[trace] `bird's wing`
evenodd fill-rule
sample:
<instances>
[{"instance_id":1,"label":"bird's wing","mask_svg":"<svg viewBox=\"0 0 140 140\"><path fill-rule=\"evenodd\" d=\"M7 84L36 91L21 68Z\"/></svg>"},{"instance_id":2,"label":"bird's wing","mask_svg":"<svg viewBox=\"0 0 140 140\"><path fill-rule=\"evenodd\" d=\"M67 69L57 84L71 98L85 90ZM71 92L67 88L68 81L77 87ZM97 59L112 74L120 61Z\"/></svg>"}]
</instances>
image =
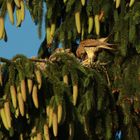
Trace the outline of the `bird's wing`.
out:
<instances>
[{"instance_id":1,"label":"bird's wing","mask_svg":"<svg viewBox=\"0 0 140 140\"><path fill-rule=\"evenodd\" d=\"M109 38L107 37L105 37L103 38L96 39L99 41L102 42L107 42Z\"/></svg>"},{"instance_id":2,"label":"bird's wing","mask_svg":"<svg viewBox=\"0 0 140 140\"><path fill-rule=\"evenodd\" d=\"M105 49L114 50L115 50L115 49L106 45L100 45L96 47L98 48Z\"/></svg>"},{"instance_id":3,"label":"bird's wing","mask_svg":"<svg viewBox=\"0 0 140 140\"><path fill-rule=\"evenodd\" d=\"M86 47L97 46L97 41L94 39L88 39L84 40L80 42L80 46Z\"/></svg>"},{"instance_id":4,"label":"bird's wing","mask_svg":"<svg viewBox=\"0 0 140 140\"><path fill-rule=\"evenodd\" d=\"M103 37L101 41L99 39L95 40L97 39L89 39L82 41L81 41L79 46L88 47L95 47L101 45L112 46L116 44L112 44L105 42L103 42Z\"/></svg>"}]
</instances>

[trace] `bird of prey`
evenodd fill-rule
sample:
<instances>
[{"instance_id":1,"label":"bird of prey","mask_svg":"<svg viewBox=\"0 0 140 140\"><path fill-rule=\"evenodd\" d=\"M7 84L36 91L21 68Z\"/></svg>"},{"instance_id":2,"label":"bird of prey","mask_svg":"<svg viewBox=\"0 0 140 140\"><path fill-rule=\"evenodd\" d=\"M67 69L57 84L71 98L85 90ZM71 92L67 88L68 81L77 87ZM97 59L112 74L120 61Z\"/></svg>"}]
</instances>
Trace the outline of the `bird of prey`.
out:
<instances>
[{"instance_id":1,"label":"bird of prey","mask_svg":"<svg viewBox=\"0 0 140 140\"><path fill-rule=\"evenodd\" d=\"M86 53L87 55L87 59L84 61L88 61L88 64L92 64L92 62L94 62L96 55L97 52L103 49L114 50L116 50L110 46L112 46L116 44L111 44L107 43L108 39L108 37L105 38L95 39L87 39L80 42L79 46L76 51L76 53L77 57L82 58Z\"/></svg>"}]
</instances>

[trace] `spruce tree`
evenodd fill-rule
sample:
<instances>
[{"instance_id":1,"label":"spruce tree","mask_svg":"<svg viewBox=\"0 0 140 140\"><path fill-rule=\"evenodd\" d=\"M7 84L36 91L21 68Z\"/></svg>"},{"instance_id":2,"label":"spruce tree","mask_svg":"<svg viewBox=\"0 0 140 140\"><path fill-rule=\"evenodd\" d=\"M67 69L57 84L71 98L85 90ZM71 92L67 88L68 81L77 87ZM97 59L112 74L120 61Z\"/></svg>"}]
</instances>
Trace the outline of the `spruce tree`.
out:
<instances>
[{"instance_id":1,"label":"spruce tree","mask_svg":"<svg viewBox=\"0 0 140 140\"><path fill-rule=\"evenodd\" d=\"M140 2L136 0L47 0L0 0L0 39L8 41L7 29L5 27L5 21L6 14L13 26L21 27L24 20L26 20L25 10L28 10L32 18L33 22L37 25L38 35L41 39L41 33L43 18L45 18L45 37L38 51L38 56L31 58L18 54L10 60L0 57L0 140L36 140L101 140L140 140L140 54L140 43L139 39L140 35ZM46 12L44 9L44 4L46 7Z\"/></svg>"}]
</instances>

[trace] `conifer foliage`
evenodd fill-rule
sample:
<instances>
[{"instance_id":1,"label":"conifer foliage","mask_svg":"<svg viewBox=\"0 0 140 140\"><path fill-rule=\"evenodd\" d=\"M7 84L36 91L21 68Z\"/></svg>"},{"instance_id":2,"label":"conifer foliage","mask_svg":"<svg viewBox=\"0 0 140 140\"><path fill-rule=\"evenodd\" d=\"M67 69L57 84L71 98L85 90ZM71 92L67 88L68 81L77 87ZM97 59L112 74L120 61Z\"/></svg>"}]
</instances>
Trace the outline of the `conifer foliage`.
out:
<instances>
[{"instance_id":1,"label":"conifer foliage","mask_svg":"<svg viewBox=\"0 0 140 140\"><path fill-rule=\"evenodd\" d=\"M7 29L5 27L5 18L7 15L12 25L19 28L24 20L26 21L26 10L29 10L32 19L38 28L38 34L40 38L43 19L45 17L45 23L46 35L44 40L40 46L37 57L29 58L23 55L16 55L10 60L0 57L0 140L22 140L27 139L36 140L58 140L62 139L67 140L120 140L140 140L140 54L140 43L139 39L140 35L140 2L136 0L51 0L0 0L0 39L8 41ZM82 63L86 60L87 55L83 47L79 50L77 45L82 41L93 39L100 40L105 38L115 46L114 51L104 50L97 52L96 57L92 63L87 66ZM46 12L44 9L44 4L46 7ZM84 55L78 55L84 52Z\"/></svg>"}]
</instances>

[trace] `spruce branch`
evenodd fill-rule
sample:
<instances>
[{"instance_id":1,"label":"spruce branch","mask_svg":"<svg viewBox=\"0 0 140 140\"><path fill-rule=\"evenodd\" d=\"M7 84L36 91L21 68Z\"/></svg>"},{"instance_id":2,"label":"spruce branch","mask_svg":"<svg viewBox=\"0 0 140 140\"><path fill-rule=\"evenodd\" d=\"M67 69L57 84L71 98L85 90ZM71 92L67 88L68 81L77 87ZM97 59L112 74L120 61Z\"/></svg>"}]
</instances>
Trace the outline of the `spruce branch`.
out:
<instances>
[{"instance_id":1,"label":"spruce branch","mask_svg":"<svg viewBox=\"0 0 140 140\"><path fill-rule=\"evenodd\" d=\"M0 62L4 62L10 64L12 63L12 61L2 57L0 57Z\"/></svg>"},{"instance_id":2,"label":"spruce branch","mask_svg":"<svg viewBox=\"0 0 140 140\"><path fill-rule=\"evenodd\" d=\"M49 61L50 60L45 59L41 59L33 58L26 58L30 61L37 62L41 62L45 63ZM14 62L14 60L10 60L2 57L0 57L0 62L10 63L8 64L10 64Z\"/></svg>"},{"instance_id":3,"label":"spruce branch","mask_svg":"<svg viewBox=\"0 0 140 140\"><path fill-rule=\"evenodd\" d=\"M46 59L41 59L33 58L29 58L30 61L37 62L41 62L46 63L50 60Z\"/></svg>"}]
</instances>

